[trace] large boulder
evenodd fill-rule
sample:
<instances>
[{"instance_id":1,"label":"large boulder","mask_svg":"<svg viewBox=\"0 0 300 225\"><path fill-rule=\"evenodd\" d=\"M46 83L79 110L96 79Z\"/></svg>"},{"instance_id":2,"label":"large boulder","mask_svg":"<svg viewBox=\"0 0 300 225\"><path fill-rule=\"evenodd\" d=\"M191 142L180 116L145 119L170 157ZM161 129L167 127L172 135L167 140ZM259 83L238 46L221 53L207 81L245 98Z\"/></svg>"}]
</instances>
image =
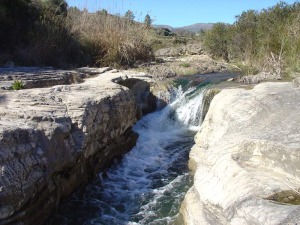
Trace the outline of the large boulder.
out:
<instances>
[{"instance_id":1,"label":"large boulder","mask_svg":"<svg viewBox=\"0 0 300 225\"><path fill-rule=\"evenodd\" d=\"M196 135L196 142L190 154L190 166L194 172L194 184L187 194L181 208L181 218L184 224L210 224L214 225L221 224L248 225L259 224L263 225L280 224L297 224L300 220L300 131L300 89L295 87L290 83L264 83L258 85L251 90L237 89L231 89L223 90L214 97L202 126L202 130Z\"/></svg>"},{"instance_id":2,"label":"large boulder","mask_svg":"<svg viewBox=\"0 0 300 225\"><path fill-rule=\"evenodd\" d=\"M126 75L114 74L109 72L87 80L81 84L55 86L51 88L21 90L0 92L0 224L42 224L56 208L60 198L68 195L81 185L85 183L99 171L109 164L112 159L125 153L133 147L138 135L130 129L136 121L137 107L138 103L136 99L138 95L133 91L112 81L126 79Z\"/></svg>"}]
</instances>

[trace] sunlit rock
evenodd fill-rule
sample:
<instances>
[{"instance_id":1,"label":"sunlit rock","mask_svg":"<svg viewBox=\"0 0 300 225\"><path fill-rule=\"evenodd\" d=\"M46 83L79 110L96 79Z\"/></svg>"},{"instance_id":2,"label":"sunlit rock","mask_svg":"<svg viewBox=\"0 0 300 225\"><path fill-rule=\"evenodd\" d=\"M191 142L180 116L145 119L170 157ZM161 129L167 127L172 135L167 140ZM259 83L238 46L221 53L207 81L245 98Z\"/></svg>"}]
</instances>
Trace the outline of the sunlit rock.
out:
<instances>
[{"instance_id":1,"label":"sunlit rock","mask_svg":"<svg viewBox=\"0 0 300 225\"><path fill-rule=\"evenodd\" d=\"M300 206L296 204L299 199L300 175L300 88L294 88L291 83L265 83L256 86L253 90L235 89L222 90L213 100L205 119L201 130L196 137L196 142L190 154L190 165L194 172L194 185L187 194L181 209L181 216L185 224L203 225L230 224L238 225L247 224L269 224L295 224L300 221Z\"/></svg>"}]
</instances>

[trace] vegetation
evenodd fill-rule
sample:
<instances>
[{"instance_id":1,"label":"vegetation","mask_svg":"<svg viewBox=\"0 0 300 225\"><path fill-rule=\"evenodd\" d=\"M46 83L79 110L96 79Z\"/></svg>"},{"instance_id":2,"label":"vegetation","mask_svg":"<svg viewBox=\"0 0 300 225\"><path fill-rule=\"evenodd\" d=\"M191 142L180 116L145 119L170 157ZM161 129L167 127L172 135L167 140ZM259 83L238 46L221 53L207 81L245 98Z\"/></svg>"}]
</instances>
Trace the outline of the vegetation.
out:
<instances>
[{"instance_id":1,"label":"vegetation","mask_svg":"<svg viewBox=\"0 0 300 225\"><path fill-rule=\"evenodd\" d=\"M144 24L138 23L133 21L133 15L127 12L127 16L124 18L102 13L91 14L86 12L84 13L79 12L79 15L70 15L72 23L72 32L78 34L78 40L84 48L92 57L95 65L108 66L133 66L138 61L148 61L153 59L153 55L149 40L150 36L149 30L145 28Z\"/></svg>"},{"instance_id":2,"label":"vegetation","mask_svg":"<svg viewBox=\"0 0 300 225\"><path fill-rule=\"evenodd\" d=\"M152 50L150 44L149 38L151 34L150 30L145 28L147 25L135 22L133 12L128 10L124 17L111 15L104 9L93 13L73 7L68 8L67 3L63 0L1 0L0 5L0 65L4 64L8 61L12 61L19 65L51 65L57 67L73 67L85 65L118 66L131 66L137 61L147 61L153 58Z\"/></svg>"},{"instance_id":3,"label":"vegetation","mask_svg":"<svg viewBox=\"0 0 300 225\"><path fill-rule=\"evenodd\" d=\"M17 81L13 81L15 82L13 83L11 88L14 90L19 90L24 88L24 85L22 81L18 80L15 80Z\"/></svg>"},{"instance_id":4,"label":"vegetation","mask_svg":"<svg viewBox=\"0 0 300 225\"><path fill-rule=\"evenodd\" d=\"M240 71L247 74L251 74L261 71L271 72L279 77L283 74L292 71L300 72L300 3L288 4L282 2L270 8L260 11L249 10L236 17L236 21L233 25L222 23L215 24L211 30L205 31L201 30L198 34L182 30L171 31L166 28L154 29L151 25L153 21L147 13L142 23L134 21L136 15L129 9L124 16L109 14L105 8L93 13L73 7L69 8L65 0L0 0L0 66L12 60L16 65L31 65L63 67L74 67L86 65L99 66L133 67L137 62L147 62L154 59L153 51L160 48L186 44L192 41L203 41L207 49L214 57L223 59L229 62L233 62ZM182 65L183 68L189 65Z\"/></svg>"},{"instance_id":5,"label":"vegetation","mask_svg":"<svg viewBox=\"0 0 300 225\"><path fill-rule=\"evenodd\" d=\"M181 66L186 68L190 67L190 64L188 63L182 63Z\"/></svg>"},{"instance_id":6,"label":"vegetation","mask_svg":"<svg viewBox=\"0 0 300 225\"><path fill-rule=\"evenodd\" d=\"M204 42L207 49L213 56L222 58L227 61L235 62L239 62L242 66L241 70L250 72L261 71L267 71L280 76L287 70L300 71L299 57L300 53L300 3L289 4L281 2L271 8L265 9L259 12L251 10L247 11L236 17L236 22L232 25L221 23L215 24L211 30L205 33Z\"/></svg>"},{"instance_id":7,"label":"vegetation","mask_svg":"<svg viewBox=\"0 0 300 225\"><path fill-rule=\"evenodd\" d=\"M149 27L150 29L152 22L152 20L149 14L148 14L145 16L144 23L148 29Z\"/></svg>"}]
</instances>

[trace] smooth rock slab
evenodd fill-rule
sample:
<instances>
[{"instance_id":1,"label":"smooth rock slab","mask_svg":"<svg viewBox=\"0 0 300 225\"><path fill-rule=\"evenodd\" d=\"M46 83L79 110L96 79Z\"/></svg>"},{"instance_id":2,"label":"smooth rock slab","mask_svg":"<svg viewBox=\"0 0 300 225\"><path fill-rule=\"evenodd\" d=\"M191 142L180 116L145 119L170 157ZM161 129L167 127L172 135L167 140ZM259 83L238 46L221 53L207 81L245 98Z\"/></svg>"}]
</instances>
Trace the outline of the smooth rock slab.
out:
<instances>
[{"instance_id":1,"label":"smooth rock slab","mask_svg":"<svg viewBox=\"0 0 300 225\"><path fill-rule=\"evenodd\" d=\"M196 142L190 154L190 166L195 171L194 185L187 194L181 209L181 214L184 224L209 224L256 225L295 224L300 221L300 206L277 202L270 197L288 190L296 195L299 193L300 179L300 89L295 87L290 83L265 83L255 86L253 90L235 89L222 90L213 100L202 126L202 130L196 135Z\"/></svg>"}]
</instances>

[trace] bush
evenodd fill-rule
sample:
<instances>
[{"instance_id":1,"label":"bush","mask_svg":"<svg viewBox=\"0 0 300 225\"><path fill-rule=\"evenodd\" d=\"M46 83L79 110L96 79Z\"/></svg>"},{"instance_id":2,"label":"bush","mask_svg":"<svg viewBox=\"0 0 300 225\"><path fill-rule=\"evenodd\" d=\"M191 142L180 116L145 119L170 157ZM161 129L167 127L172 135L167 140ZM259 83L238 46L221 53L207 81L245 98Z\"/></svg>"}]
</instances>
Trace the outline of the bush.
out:
<instances>
[{"instance_id":1,"label":"bush","mask_svg":"<svg viewBox=\"0 0 300 225\"><path fill-rule=\"evenodd\" d=\"M186 68L190 67L190 64L188 63L183 63L179 65Z\"/></svg>"},{"instance_id":2,"label":"bush","mask_svg":"<svg viewBox=\"0 0 300 225\"><path fill-rule=\"evenodd\" d=\"M298 2L290 5L284 2L280 2L274 6L260 11L249 10L236 17L236 21L233 25L221 24L215 24L212 29L205 34L205 46L213 56L224 58L226 60L230 60L242 62L246 67L256 67L260 70L274 74L278 77L281 77L283 72L288 68L295 70L299 70L300 66L300 3Z\"/></svg>"},{"instance_id":3,"label":"bush","mask_svg":"<svg viewBox=\"0 0 300 225\"><path fill-rule=\"evenodd\" d=\"M18 80L14 81L14 83L12 85L12 89L15 90L19 90L24 88L24 85L22 81Z\"/></svg>"},{"instance_id":4,"label":"bush","mask_svg":"<svg viewBox=\"0 0 300 225\"><path fill-rule=\"evenodd\" d=\"M205 36L204 43L209 52L215 57L219 57L222 58L227 61L229 60L229 40L230 25L228 25L224 23L216 23L212 28L212 29L207 32Z\"/></svg>"}]
</instances>

